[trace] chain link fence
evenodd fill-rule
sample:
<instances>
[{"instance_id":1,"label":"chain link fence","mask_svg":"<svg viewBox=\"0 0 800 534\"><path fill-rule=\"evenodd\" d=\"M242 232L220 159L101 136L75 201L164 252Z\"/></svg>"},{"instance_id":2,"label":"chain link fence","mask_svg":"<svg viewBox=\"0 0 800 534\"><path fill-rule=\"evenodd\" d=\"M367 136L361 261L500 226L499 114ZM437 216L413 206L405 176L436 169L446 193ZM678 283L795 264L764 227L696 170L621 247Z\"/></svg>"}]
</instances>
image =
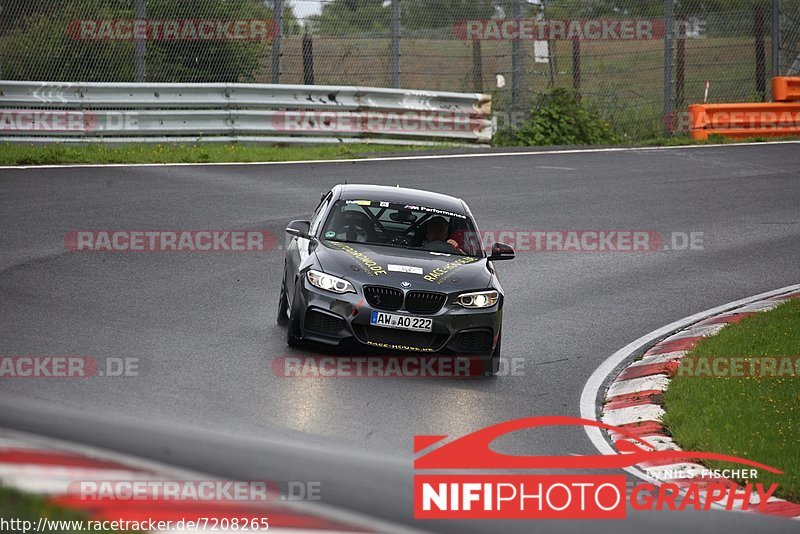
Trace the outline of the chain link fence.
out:
<instances>
[{"instance_id":1,"label":"chain link fence","mask_svg":"<svg viewBox=\"0 0 800 534\"><path fill-rule=\"evenodd\" d=\"M800 0L0 0L0 78L10 80L130 82L223 82L349 85L492 93L500 129L514 121L509 119L535 108L554 87L572 88L583 102L597 109L625 139L643 139L682 128L675 116L690 103L770 100L772 75L800 75Z\"/></svg>"}]
</instances>

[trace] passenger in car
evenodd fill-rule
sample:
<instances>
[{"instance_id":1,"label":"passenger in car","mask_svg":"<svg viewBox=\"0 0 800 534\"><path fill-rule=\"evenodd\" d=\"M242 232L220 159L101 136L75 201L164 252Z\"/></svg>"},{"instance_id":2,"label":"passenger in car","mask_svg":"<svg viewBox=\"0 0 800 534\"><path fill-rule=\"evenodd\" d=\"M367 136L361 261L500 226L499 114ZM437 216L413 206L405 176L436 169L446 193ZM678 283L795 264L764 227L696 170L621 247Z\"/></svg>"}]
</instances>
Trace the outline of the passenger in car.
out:
<instances>
[{"instance_id":1,"label":"passenger in car","mask_svg":"<svg viewBox=\"0 0 800 534\"><path fill-rule=\"evenodd\" d=\"M434 252L447 253L453 253L464 254L454 239L448 239L449 235L449 223L444 217L438 216L432 218L426 225L426 239L423 243L422 249Z\"/></svg>"}]
</instances>

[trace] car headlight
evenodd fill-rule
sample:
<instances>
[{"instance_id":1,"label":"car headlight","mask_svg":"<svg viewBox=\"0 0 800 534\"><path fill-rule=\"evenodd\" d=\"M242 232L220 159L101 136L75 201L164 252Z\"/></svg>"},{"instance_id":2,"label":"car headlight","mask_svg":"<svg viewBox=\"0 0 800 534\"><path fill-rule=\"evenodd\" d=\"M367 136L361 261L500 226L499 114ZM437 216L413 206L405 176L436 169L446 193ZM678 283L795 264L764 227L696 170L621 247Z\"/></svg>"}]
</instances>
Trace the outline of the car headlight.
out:
<instances>
[{"instance_id":1,"label":"car headlight","mask_svg":"<svg viewBox=\"0 0 800 534\"><path fill-rule=\"evenodd\" d=\"M344 279L332 276L319 271L309 270L307 274L308 281L313 285L318 288L340 294L351 293L356 293L355 289L351 283Z\"/></svg>"},{"instance_id":2,"label":"car headlight","mask_svg":"<svg viewBox=\"0 0 800 534\"><path fill-rule=\"evenodd\" d=\"M495 305L499 298L499 293L496 291L484 291L480 292L467 293L460 295L456 298L455 303L466 308L487 308Z\"/></svg>"}]
</instances>

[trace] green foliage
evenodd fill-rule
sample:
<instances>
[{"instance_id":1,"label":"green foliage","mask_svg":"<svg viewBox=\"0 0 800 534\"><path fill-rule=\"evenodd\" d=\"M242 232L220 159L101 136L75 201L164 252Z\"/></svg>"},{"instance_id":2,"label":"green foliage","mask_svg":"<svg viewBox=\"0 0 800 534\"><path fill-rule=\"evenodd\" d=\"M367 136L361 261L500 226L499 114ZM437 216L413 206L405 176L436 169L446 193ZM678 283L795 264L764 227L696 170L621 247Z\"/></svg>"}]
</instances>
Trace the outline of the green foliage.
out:
<instances>
[{"instance_id":1,"label":"green foliage","mask_svg":"<svg viewBox=\"0 0 800 534\"><path fill-rule=\"evenodd\" d=\"M134 77L134 44L129 42L89 41L75 41L68 35L67 27L71 21L83 18L102 19L131 18L133 14L103 0L87 0L83 2L68 2L59 10L34 11L26 18L16 21L15 27L0 39L0 52L3 58L3 78L12 80L87 81L105 81L109 82L132 81Z\"/></svg>"},{"instance_id":2,"label":"green foliage","mask_svg":"<svg viewBox=\"0 0 800 534\"><path fill-rule=\"evenodd\" d=\"M556 88L550 94L545 96L541 105L533 109L529 118L511 129L498 132L494 142L498 146L570 145L617 144L619 140L612 128L595 110L576 100L572 92L563 88Z\"/></svg>"},{"instance_id":3,"label":"green foliage","mask_svg":"<svg viewBox=\"0 0 800 534\"><path fill-rule=\"evenodd\" d=\"M77 521L83 521L87 519L86 514L57 506L40 496L27 494L11 488L0 485L0 518L11 518L30 522L36 526L40 518L54 521L62 521L66 522ZM71 534L79 532L76 524L64 523L60 532L64 534Z\"/></svg>"},{"instance_id":4,"label":"green foliage","mask_svg":"<svg viewBox=\"0 0 800 534\"><path fill-rule=\"evenodd\" d=\"M321 13L315 16L309 17L308 22L313 32L323 35L383 34L389 33L391 25L391 5L384 5L383 0L334 0L324 4Z\"/></svg>"},{"instance_id":5,"label":"green foliage","mask_svg":"<svg viewBox=\"0 0 800 534\"><path fill-rule=\"evenodd\" d=\"M71 22L83 19L133 19L132 2L113 0L86 0L74 1L56 0L37 9L24 8L22 3L12 12L10 7L4 6L4 12L15 17L14 23L0 39L0 54L3 58L2 75L5 79L64 81L93 81L114 82L133 81L135 77L135 43L125 41L80 41L69 36L68 27ZM252 82L260 67L260 62L270 49L270 43L229 40L207 41L183 41L152 41L147 43L147 80L155 82ZM190 0L147 0L147 13L149 19L271 19L272 13L261 0L242 0L235 2L214 2ZM292 28L298 24L290 10L285 12L285 27Z\"/></svg>"},{"instance_id":6,"label":"green foliage","mask_svg":"<svg viewBox=\"0 0 800 534\"><path fill-rule=\"evenodd\" d=\"M402 22L403 28L411 30L444 28L449 29L456 23L463 20L490 19L498 14L498 2L490 0L403 0L401 4L402 10Z\"/></svg>"},{"instance_id":7,"label":"green foliage","mask_svg":"<svg viewBox=\"0 0 800 534\"><path fill-rule=\"evenodd\" d=\"M269 44L258 42L228 41L165 41L150 44L148 48L148 79L166 82L254 82L256 73L259 67L259 59L264 56ZM272 18L272 13L261 1L231 2L202 2L202 11L198 12L197 2L166 0L149 0L147 6L149 19L191 19L200 17L208 19L265 19Z\"/></svg>"},{"instance_id":8,"label":"green foliage","mask_svg":"<svg viewBox=\"0 0 800 534\"><path fill-rule=\"evenodd\" d=\"M75 145L58 143L43 145L37 145L0 143L0 165L38 165L80 163L100 164L117 163L176 163L293 161L368 157L374 153L418 150L423 147L401 147L388 145L354 144L343 143L332 145L294 146L275 146L237 143L223 144L212 143L202 144L110 144L96 143Z\"/></svg>"},{"instance_id":9,"label":"green foliage","mask_svg":"<svg viewBox=\"0 0 800 534\"><path fill-rule=\"evenodd\" d=\"M560 0L556 2L545 2L545 10L547 18L555 19L562 18L569 19L595 17L643 17L660 18L664 16L665 9L663 0ZM677 0L675 7L675 15L704 17L706 14L737 11L750 12L754 5L760 4L766 7L770 6L770 0Z\"/></svg>"}]
</instances>

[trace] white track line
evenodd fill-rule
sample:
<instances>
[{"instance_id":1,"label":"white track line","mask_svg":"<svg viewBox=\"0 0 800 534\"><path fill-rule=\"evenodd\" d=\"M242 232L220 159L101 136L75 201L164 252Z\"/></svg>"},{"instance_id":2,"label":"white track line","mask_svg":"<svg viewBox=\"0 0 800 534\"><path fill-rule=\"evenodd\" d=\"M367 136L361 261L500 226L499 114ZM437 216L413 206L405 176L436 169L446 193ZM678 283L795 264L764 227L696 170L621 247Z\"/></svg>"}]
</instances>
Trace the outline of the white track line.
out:
<instances>
[{"instance_id":1,"label":"white track line","mask_svg":"<svg viewBox=\"0 0 800 534\"><path fill-rule=\"evenodd\" d=\"M604 387L612 378L616 376L615 372L636 353L659 339L709 317L764 299L787 293L791 293L800 290L800 283L735 301L686 317L646 334L617 351L603 362L594 372L586 383L582 392L580 404L581 417L590 420L598 420L601 403L600 394ZM605 455L614 455L619 454L612 446L598 427L584 427L585 432L598 451ZM660 484L659 480L634 467L627 467L625 471L639 478L651 483Z\"/></svg>"},{"instance_id":2,"label":"white track line","mask_svg":"<svg viewBox=\"0 0 800 534\"><path fill-rule=\"evenodd\" d=\"M200 163L158 163L136 164L73 164L29 166L0 166L0 170L54 169L68 168L164 167L203 166L209 167L216 166L247 166L260 165L264 166L345 163L357 163L430 160L448 159L491 158L503 157L600 153L633 152L649 152L734 147L755 147L769 145L800 144L800 141L778 141L776 142L741 143L698 145L642 147L626 147L583 149L543 150L514 152L478 153L380 157L368 158L315 160L299 161Z\"/></svg>"}]
</instances>

